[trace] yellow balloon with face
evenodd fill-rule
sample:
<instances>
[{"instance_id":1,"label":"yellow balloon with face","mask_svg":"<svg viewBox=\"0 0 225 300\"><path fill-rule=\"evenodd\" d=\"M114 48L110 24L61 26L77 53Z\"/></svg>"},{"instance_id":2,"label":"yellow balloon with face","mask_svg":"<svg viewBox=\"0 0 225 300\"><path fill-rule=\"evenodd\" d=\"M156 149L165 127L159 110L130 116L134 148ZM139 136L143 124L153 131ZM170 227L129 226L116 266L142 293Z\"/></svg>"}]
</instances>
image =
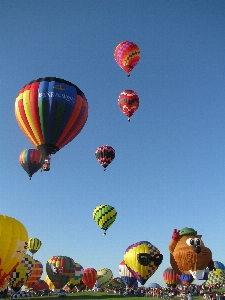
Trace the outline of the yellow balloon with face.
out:
<instances>
[{"instance_id":1,"label":"yellow balloon with face","mask_svg":"<svg viewBox=\"0 0 225 300\"><path fill-rule=\"evenodd\" d=\"M124 257L124 261L127 267L134 277L143 285L144 285L147 280L153 275L158 268L161 263L163 259L163 256L157 248L153 245L147 241L143 241L135 243L127 248Z\"/></svg>"},{"instance_id":2,"label":"yellow balloon with face","mask_svg":"<svg viewBox=\"0 0 225 300\"><path fill-rule=\"evenodd\" d=\"M19 221L11 217L0 215L0 281L3 281L19 264L23 258L27 250L28 244L28 234L26 229L23 224Z\"/></svg>"}]
</instances>

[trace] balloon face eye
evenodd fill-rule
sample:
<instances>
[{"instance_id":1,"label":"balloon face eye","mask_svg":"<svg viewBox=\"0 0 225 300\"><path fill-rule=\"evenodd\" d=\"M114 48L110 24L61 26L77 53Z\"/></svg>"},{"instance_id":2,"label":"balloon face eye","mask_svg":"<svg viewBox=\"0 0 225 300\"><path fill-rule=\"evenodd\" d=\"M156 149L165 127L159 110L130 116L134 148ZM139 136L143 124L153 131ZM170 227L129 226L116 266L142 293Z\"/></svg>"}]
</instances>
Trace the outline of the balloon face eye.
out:
<instances>
[{"instance_id":1,"label":"balloon face eye","mask_svg":"<svg viewBox=\"0 0 225 300\"><path fill-rule=\"evenodd\" d=\"M195 240L195 244L196 246L200 246L201 244L201 239L197 238Z\"/></svg>"},{"instance_id":2,"label":"balloon face eye","mask_svg":"<svg viewBox=\"0 0 225 300\"><path fill-rule=\"evenodd\" d=\"M24 249L28 250L26 249L28 249L28 244L29 243L25 242Z\"/></svg>"},{"instance_id":3,"label":"balloon face eye","mask_svg":"<svg viewBox=\"0 0 225 300\"><path fill-rule=\"evenodd\" d=\"M155 266L157 266L158 267L161 263L163 259L163 255L161 254L155 254L153 258Z\"/></svg>"},{"instance_id":4,"label":"balloon face eye","mask_svg":"<svg viewBox=\"0 0 225 300\"><path fill-rule=\"evenodd\" d=\"M189 246L193 246L195 244L195 240L193 238L189 238L186 240L186 244Z\"/></svg>"},{"instance_id":5,"label":"balloon face eye","mask_svg":"<svg viewBox=\"0 0 225 300\"><path fill-rule=\"evenodd\" d=\"M137 258L139 263L144 266L148 266L152 260L152 258L150 254L142 253L138 254L137 253Z\"/></svg>"}]
</instances>

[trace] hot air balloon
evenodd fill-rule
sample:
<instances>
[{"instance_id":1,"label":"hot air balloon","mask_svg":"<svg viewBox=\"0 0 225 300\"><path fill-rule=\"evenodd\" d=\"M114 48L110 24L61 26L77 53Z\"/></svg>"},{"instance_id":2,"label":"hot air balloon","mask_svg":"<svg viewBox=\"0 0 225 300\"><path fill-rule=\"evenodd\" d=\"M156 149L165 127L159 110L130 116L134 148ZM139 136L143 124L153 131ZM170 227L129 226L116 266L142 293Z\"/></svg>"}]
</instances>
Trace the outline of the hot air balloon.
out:
<instances>
[{"instance_id":1,"label":"hot air balloon","mask_svg":"<svg viewBox=\"0 0 225 300\"><path fill-rule=\"evenodd\" d=\"M140 50L136 44L132 42L128 41L123 41L125 42L121 42L116 48L114 53L114 57L117 64L126 72L128 77L130 76L130 73L140 60Z\"/></svg>"},{"instance_id":2,"label":"hot air balloon","mask_svg":"<svg viewBox=\"0 0 225 300\"><path fill-rule=\"evenodd\" d=\"M20 290L24 284L25 285L31 274L33 270L35 263L33 259L30 255L26 254L25 254L22 260L18 266L9 274L8 278L9 286L16 292L20 291Z\"/></svg>"},{"instance_id":3,"label":"hot air balloon","mask_svg":"<svg viewBox=\"0 0 225 300\"><path fill-rule=\"evenodd\" d=\"M74 274L76 265L72 258L65 256L53 256L47 261L46 266L46 271L49 278L54 285L56 289L58 289L63 288Z\"/></svg>"},{"instance_id":4,"label":"hot air balloon","mask_svg":"<svg viewBox=\"0 0 225 300\"><path fill-rule=\"evenodd\" d=\"M105 146L100 146L96 149L95 154L96 157L99 163L103 166L104 170L105 171L108 165L114 160L115 156L115 151L111 146L103 145Z\"/></svg>"},{"instance_id":5,"label":"hot air balloon","mask_svg":"<svg viewBox=\"0 0 225 300\"><path fill-rule=\"evenodd\" d=\"M136 279L137 279L143 286L146 282L155 272L157 270L163 259L163 256L157 248L147 241L143 241L133 244L126 249L124 257L124 261L126 265Z\"/></svg>"},{"instance_id":6,"label":"hot air balloon","mask_svg":"<svg viewBox=\"0 0 225 300\"><path fill-rule=\"evenodd\" d=\"M42 242L37 238L30 238L28 242L28 249L32 254L32 255L36 253L40 248L42 244Z\"/></svg>"},{"instance_id":7,"label":"hot air balloon","mask_svg":"<svg viewBox=\"0 0 225 300\"><path fill-rule=\"evenodd\" d=\"M49 287L47 283L46 282L46 281L39 279L32 287L33 289L36 293L40 290L44 290L49 289Z\"/></svg>"},{"instance_id":8,"label":"hot air balloon","mask_svg":"<svg viewBox=\"0 0 225 300\"><path fill-rule=\"evenodd\" d=\"M21 152L19 159L20 163L23 168L27 173L29 177L30 180L32 176L32 175L39 170L42 166L44 162L44 159L40 151L36 149L26 149Z\"/></svg>"},{"instance_id":9,"label":"hot air balloon","mask_svg":"<svg viewBox=\"0 0 225 300\"><path fill-rule=\"evenodd\" d=\"M21 129L34 146L38 148L44 158L55 153L71 141L80 133L86 122L88 115L88 105L87 100L83 92L75 85L70 82L63 79L52 77L45 77L33 81L23 87L20 91L15 102L15 115L18 123Z\"/></svg>"},{"instance_id":10,"label":"hot air balloon","mask_svg":"<svg viewBox=\"0 0 225 300\"><path fill-rule=\"evenodd\" d=\"M67 285L70 289L71 290L78 284L79 284L84 274L84 270L82 266L80 264L76 263L75 262L76 267L75 268L75 273L72 278L71 278L67 284Z\"/></svg>"},{"instance_id":11,"label":"hot air balloon","mask_svg":"<svg viewBox=\"0 0 225 300\"><path fill-rule=\"evenodd\" d=\"M130 122L130 118L135 112L138 108L139 106L139 97L136 92L135 92L132 90L124 90L119 96L118 100L118 104L122 112L128 117L128 121Z\"/></svg>"},{"instance_id":12,"label":"hot air balloon","mask_svg":"<svg viewBox=\"0 0 225 300\"><path fill-rule=\"evenodd\" d=\"M165 282L167 285L168 286L177 286L175 285L180 284L180 275L178 275L172 267L168 267L163 273L163 278Z\"/></svg>"},{"instance_id":13,"label":"hot air balloon","mask_svg":"<svg viewBox=\"0 0 225 300\"><path fill-rule=\"evenodd\" d=\"M197 280L203 279L204 271L207 267L211 268L212 258L212 253L210 249L205 246L201 238L202 236L197 234L197 231L192 228L185 227L178 232L175 228L172 235L172 239L169 245L170 255L170 261L171 265L175 271L179 274L183 273L192 275L194 279L199 279Z\"/></svg>"},{"instance_id":14,"label":"hot air balloon","mask_svg":"<svg viewBox=\"0 0 225 300\"><path fill-rule=\"evenodd\" d=\"M26 253L28 244L28 234L26 229L22 223L15 219L11 217L0 215L0 260L1 264L0 281L3 281L20 263Z\"/></svg>"},{"instance_id":15,"label":"hot air balloon","mask_svg":"<svg viewBox=\"0 0 225 300\"><path fill-rule=\"evenodd\" d=\"M101 288L103 289L107 287L110 283L113 278L113 274L111 270L107 268L102 268L97 271L97 282L100 287Z\"/></svg>"},{"instance_id":16,"label":"hot air balloon","mask_svg":"<svg viewBox=\"0 0 225 300\"><path fill-rule=\"evenodd\" d=\"M32 271L30 275L28 281L27 279L26 285L28 288L32 288L35 283L41 278L43 271L43 266L41 262L37 260L34 259L34 266Z\"/></svg>"},{"instance_id":17,"label":"hot air balloon","mask_svg":"<svg viewBox=\"0 0 225 300\"><path fill-rule=\"evenodd\" d=\"M122 261L121 263L120 261L119 268L119 275L120 275L122 280L127 287L130 287L134 286L137 282L137 280L130 271L127 267L124 261Z\"/></svg>"},{"instance_id":18,"label":"hot air balloon","mask_svg":"<svg viewBox=\"0 0 225 300\"><path fill-rule=\"evenodd\" d=\"M100 228L104 230L103 236L104 235L106 235L106 232L108 228L112 225L116 218L117 214L115 208L109 205L104 204L96 207L93 212L93 218L96 223Z\"/></svg>"},{"instance_id":19,"label":"hot air balloon","mask_svg":"<svg viewBox=\"0 0 225 300\"><path fill-rule=\"evenodd\" d=\"M94 286L96 282L97 276L97 271L93 268L88 268L84 269L84 274L82 278L82 282L89 288L92 289Z\"/></svg>"}]
</instances>

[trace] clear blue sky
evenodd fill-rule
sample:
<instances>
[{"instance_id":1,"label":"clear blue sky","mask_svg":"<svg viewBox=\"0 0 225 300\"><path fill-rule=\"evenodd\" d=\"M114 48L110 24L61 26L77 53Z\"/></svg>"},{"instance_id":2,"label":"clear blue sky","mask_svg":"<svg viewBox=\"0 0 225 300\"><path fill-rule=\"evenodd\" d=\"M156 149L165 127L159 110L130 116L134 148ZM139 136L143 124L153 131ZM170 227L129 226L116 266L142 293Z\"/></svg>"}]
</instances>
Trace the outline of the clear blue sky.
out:
<instances>
[{"instance_id":1,"label":"clear blue sky","mask_svg":"<svg viewBox=\"0 0 225 300\"><path fill-rule=\"evenodd\" d=\"M65 255L71 257L85 268L110 268L115 278L119 276L118 268L127 247L136 242L146 240L156 246L165 257L158 270L146 283L155 282L163 285L162 272L170 266L168 245L174 228L192 227L202 235L205 245L212 250L214 260L225 262L224 216L225 208L225 116L225 4L224 0L184 1L157 0L135 1L108 0L56 1L6 1L1 1L0 20L0 94L1 98L0 125L1 174L0 179L1 213L18 219L24 224L30 237L38 237L42 242L42 248L33 256L45 265L52 255ZM61 77L77 85L86 95L89 105L88 121L80 134L69 144L54 155L51 161L51 172L37 172L30 181L19 163L19 155L23 149L34 148L18 126L14 113L15 98L22 87L32 80L47 76ZM141 59L129 78L114 60L114 50L119 43L126 40L136 43L141 51ZM117 219L104 237L92 217L93 208L101 204L113 205L118 213ZM129 123L117 104L118 95L125 89L133 89L140 96L140 106ZM105 144L112 146L116 151L115 159L105 173L94 156L96 147Z\"/></svg>"}]
</instances>

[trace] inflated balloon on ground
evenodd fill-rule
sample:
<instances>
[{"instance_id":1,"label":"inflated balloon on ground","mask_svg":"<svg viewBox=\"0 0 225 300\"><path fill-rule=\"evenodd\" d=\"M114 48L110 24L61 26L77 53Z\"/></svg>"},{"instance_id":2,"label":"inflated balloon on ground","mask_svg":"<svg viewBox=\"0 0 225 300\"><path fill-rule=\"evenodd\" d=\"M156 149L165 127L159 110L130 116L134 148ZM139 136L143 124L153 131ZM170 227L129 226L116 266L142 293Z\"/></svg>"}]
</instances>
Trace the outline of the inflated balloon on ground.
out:
<instances>
[{"instance_id":1,"label":"inflated balloon on ground","mask_svg":"<svg viewBox=\"0 0 225 300\"><path fill-rule=\"evenodd\" d=\"M2 281L19 265L23 258L26 253L28 245L28 234L26 229L23 224L19 221L13 218L8 216L0 215L0 256L1 266L0 281Z\"/></svg>"}]
</instances>

